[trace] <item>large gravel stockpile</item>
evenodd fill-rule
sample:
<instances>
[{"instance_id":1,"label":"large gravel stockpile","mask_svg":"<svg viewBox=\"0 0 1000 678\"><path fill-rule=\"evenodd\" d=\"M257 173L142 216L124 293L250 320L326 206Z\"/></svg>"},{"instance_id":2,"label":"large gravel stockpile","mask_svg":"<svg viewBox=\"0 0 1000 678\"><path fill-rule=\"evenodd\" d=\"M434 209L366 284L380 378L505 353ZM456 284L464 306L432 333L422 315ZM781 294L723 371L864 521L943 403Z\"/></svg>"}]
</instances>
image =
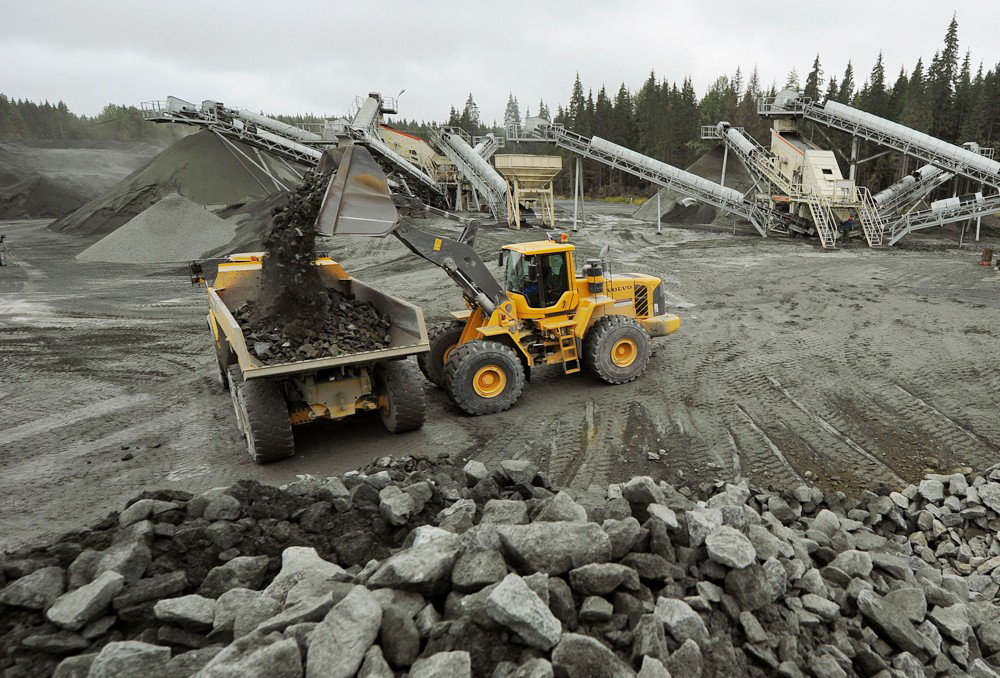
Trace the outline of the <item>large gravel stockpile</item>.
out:
<instances>
[{"instance_id":1,"label":"large gravel stockpile","mask_svg":"<svg viewBox=\"0 0 1000 678\"><path fill-rule=\"evenodd\" d=\"M62 217L72 212L133 171L157 152L155 147L141 143L49 141L51 142L9 143L0 148L0 219L21 218Z\"/></svg>"},{"instance_id":2,"label":"large gravel stockpile","mask_svg":"<svg viewBox=\"0 0 1000 678\"><path fill-rule=\"evenodd\" d=\"M198 204L217 207L266 197L281 191L271 179L237 154L210 132L202 131L181 139L74 213L54 223L51 228L81 234L101 234L111 232L167 195L177 193ZM273 174L288 186L294 185L299 179L284 163L262 150L260 154ZM251 157L258 157L254 148L233 142Z\"/></svg>"},{"instance_id":3,"label":"large gravel stockpile","mask_svg":"<svg viewBox=\"0 0 1000 678\"><path fill-rule=\"evenodd\" d=\"M671 224L713 223L717 220L731 222L732 217L709 206L695 205L690 208L684 208L678 203L687 196L671 189L663 188L660 192L660 206L662 210L664 223ZM717 183L720 181L724 154L723 144L718 144L685 169L690 173ZM743 192L748 191L754 183L746 168L731 154L726 165L726 186ZM634 212L633 218L649 222L656 222L657 200L655 194Z\"/></svg>"},{"instance_id":4,"label":"large gravel stockpile","mask_svg":"<svg viewBox=\"0 0 1000 678\"><path fill-rule=\"evenodd\" d=\"M177 194L171 194L153 205L107 236L76 256L79 261L99 261L129 263L184 262L202 257L205 253L232 241L235 227L204 208Z\"/></svg>"},{"instance_id":5,"label":"large gravel stockpile","mask_svg":"<svg viewBox=\"0 0 1000 678\"><path fill-rule=\"evenodd\" d=\"M325 479L306 477L282 490L246 481L197 496L178 491L145 493L92 529L73 532L47 546L10 553L3 563L0 628L4 676L118 676L287 678L333 676L538 678L756 676L872 677L995 676L1000 660L1000 608L996 603L1000 557L1000 473L934 475L899 491L867 492L857 499L807 486L778 494L737 483L681 490L646 477L578 492L557 489L526 460L506 460L492 470L474 460L461 468L442 461L386 458L362 471Z\"/></svg>"}]
</instances>

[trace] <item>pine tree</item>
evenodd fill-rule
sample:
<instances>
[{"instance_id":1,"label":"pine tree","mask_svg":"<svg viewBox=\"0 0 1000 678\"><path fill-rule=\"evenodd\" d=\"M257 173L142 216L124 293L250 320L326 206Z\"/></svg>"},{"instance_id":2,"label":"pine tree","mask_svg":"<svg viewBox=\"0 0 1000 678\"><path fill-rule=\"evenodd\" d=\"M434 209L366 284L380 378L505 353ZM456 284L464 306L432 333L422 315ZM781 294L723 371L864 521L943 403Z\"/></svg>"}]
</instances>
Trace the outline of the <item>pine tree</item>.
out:
<instances>
[{"instance_id":1,"label":"pine tree","mask_svg":"<svg viewBox=\"0 0 1000 678\"><path fill-rule=\"evenodd\" d=\"M918 59L907 85L901 112L900 123L919 131L928 131L931 121L930 103L926 94L926 88L922 60Z\"/></svg>"},{"instance_id":2,"label":"pine tree","mask_svg":"<svg viewBox=\"0 0 1000 678\"><path fill-rule=\"evenodd\" d=\"M551 118L550 117L549 109L543 100L540 100L539 107L538 116L547 119Z\"/></svg>"},{"instance_id":3,"label":"pine tree","mask_svg":"<svg viewBox=\"0 0 1000 678\"><path fill-rule=\"evenodd\" d=\"M505 126L511 124L519 124L521 119L519 105L517 100L510 92L504 115L504 122Z\"/></svg>"},{"instance_id":4,"label":"pine tree","mask_svg":"<svg viewBox=\"0 0 1000 678\"><path fill-rule=\"evenodd\" d=\"M821 68L819 54L817 53L809 73L807 76L804 91L804 96L814 101L819 101L821 90L823 83L823 72Z\"/></svg>"},{"instance_id":5,"label":"pine tree","mask_svg":"<svg viewBox=\"0 0 1000 678\"><path fill-rule=\"evenodd\" d=\"M840 103L847 104L851 104L854 98L855 94L854 69L851 61L849 59L843 76L841 79L836 99Z\"/></svg>"},{"instance_id":6,"label":"pine tree","mask_svg":"<svg viewBox=\"0 0 1000 678\"><path fill-rule=\"evenodd\" d=\"M943 50L935 55L928 70L927 79L927 95L930 101L930 123L929 134L950 141L957 135L958 117L955 108L955 91L958 75L958 27L957 18L953 15L946 32Z\"/></svg>"},{"instance_id":7,"label":"pine tree","mask_svg":"<svg viewBox=\"0 0 1000 678\"><path fill-rule=\"evenodd\" d=\"M792 89L798 91L800 86L800 79L796 69L793 67L786 77L784 89Z\"/></svg>"},{"instance_id":8,"label":"pine tree","mask_svg":"<svg viewBox=\"0 0 1000 678\"><path fill-rule=\"evenodd\" d=\"M460 126L471 135L478 135L481 130L481 125L480 114L478 106L475 102L472 94L470 93L465 103L460 119Z\"/></svg>"}]
</instances>

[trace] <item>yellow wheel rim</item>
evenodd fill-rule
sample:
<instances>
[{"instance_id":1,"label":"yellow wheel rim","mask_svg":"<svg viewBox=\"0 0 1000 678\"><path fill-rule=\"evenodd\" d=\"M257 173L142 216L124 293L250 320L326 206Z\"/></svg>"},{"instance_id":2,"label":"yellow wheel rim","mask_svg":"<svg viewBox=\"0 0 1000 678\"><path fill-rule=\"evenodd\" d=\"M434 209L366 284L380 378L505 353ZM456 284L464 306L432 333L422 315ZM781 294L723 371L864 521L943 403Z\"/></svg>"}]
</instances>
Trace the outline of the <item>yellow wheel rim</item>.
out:
<instances>
[{"instance_id":1,"label":"yellow wheel rim","mask_svg":"<svg viewBox=\"0 0 1000 678\"><path fill-rule=\"evenodd\" d=\"M628 367L635 361L638 353L636 343L630 339L621 339L612 346L611 357L614 364L618 367Z\"/></svg>"},{"instance_id":2,"label":"yellow wheel rim","mask_svg":"<svg viewBox=\"0 0 1000 678\"><path fill-rule=\"evenodd\" d=\"M497 396L504 391L507 381L507 377L505 371L500 367L493 365L487 365L479 369L475 374L473 380L473 386L476 393L480 396L486 398L492 398Z\"/></svg>"},{"instance_id":3,"label":"yellow wheel rim","mask_svg":"<svg viewBox=\"0 0 1000 678\"><path fill-rule=\"evenodd\" d=\"M456 348L457 344L450 346L443 352L443 357L442 364L447 362L448 358L455 348Z\"/></svg>"}]
</instances>

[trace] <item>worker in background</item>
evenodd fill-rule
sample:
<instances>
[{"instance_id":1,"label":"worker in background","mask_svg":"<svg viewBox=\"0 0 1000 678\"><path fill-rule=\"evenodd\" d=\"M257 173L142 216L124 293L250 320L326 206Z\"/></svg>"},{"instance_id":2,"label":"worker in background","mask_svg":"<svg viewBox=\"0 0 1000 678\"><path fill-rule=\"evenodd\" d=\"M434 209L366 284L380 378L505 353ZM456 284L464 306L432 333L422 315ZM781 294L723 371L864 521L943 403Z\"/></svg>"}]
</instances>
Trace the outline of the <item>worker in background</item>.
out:
<instances>
[{"instance_id":1,"label":"worker in background","mask_svg":"<svg viewBox=\"0 0 1000 678\"><path fill-rule=\"evenodd\" d=\"M9 251L10 251L5 241L5 235L0 235L0 266L4 266L8 265Z\"/></svg>"},{"instance_id":2,"label":"worker in background","mask_svg":"<svg viewBox=\"0 0 1000 678\"><path fill-rule=\"evenodd\" d=\"M854 227L854 216L849 214L848 218L841 224L843 242L846 243L848 238L851 231Z\"/></svg>"}]
</instances>

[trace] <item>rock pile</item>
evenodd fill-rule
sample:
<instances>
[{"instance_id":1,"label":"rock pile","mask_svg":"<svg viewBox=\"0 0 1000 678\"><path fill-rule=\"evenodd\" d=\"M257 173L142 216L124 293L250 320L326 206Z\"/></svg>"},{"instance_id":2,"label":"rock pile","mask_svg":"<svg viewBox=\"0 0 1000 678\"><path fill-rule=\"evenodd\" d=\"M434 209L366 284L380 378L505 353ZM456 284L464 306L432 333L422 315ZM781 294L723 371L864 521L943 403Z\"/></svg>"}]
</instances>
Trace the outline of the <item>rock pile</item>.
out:
<instances>
[{"instance_id":1,"label":"rock pile","mask_svg":"<svg viewBox=\"0 0 1000 678\"><path fill-rule=\"evenodd\" d=\"M779 494L752 489L743 482L680 490L646 477L578 492L556 489L528 461L504 461L493 471L473 460L462 468L443 462L387 459L362 471L324 480L307 477L283 490L245 482L196 497L177 492L146 493L90 531L76 532L47 547L11 554L4 560L0 638L4 676L115 676L315 678L321 676L534 678L756 676L866 677L995 676L1000 665L1000 611L994 574L1000 522L1000 473L932 476L899 492L873 492L856 499L806 486Z\"/></svg>"},{"instance_id":2,"label":"rock pile","mask_svg":"<svg viewBox=\"0 0 1000 678\"><path fill-rule=\"evenodd\" d=\"M248 301L236 308L234 316L243 331L249 350L264 363L282 363L336 356L386 348L391 341L389 321L383 318L371 303L358 301L327 287L326 292L329 302L326 312L300 332L289 333L286 325L277 323L269 316L259 313L255 301Z\"/></svg>"}]
</instances>

